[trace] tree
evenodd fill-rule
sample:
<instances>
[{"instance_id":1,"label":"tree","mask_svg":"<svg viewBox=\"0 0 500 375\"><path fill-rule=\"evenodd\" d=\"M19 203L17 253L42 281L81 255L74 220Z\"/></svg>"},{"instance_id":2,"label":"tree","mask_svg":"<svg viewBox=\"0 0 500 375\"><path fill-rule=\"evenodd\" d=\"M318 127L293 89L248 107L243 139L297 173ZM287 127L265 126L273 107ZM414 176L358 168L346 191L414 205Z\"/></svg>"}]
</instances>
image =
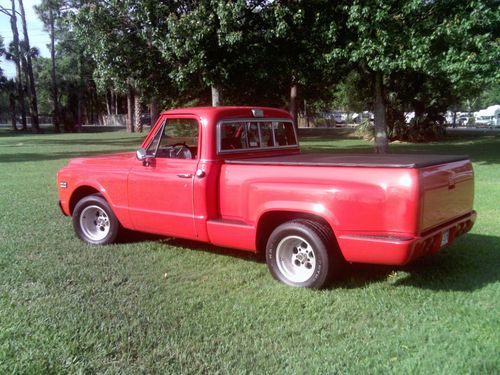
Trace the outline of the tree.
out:
<instances>
[{"instance_id":1,"label":"tree","mask_svg":"<svg viewBox=\"0 0 500 375\"><path fill-rule=\"evenodd\" d=\"M499 16L494 3L489 1L475 1L465 2L457 0L439 1L408 0L403 1L366 1L356 0L343 7L347 14L346 25L349 31L349 39L348 48L343 52L352 67L358 69L370 83L373 90L372 97L375 115L375 152L386 152L388 148L387 122L388 87L394 87L394 76L409 75L424 77L428 85L440 81L439 86L445 87L442 82L447 81L450 88L448 98L457 100L465 94L472 95L484 83L498 77L498 71L492 62L499 60L499 48L494 35ZM424 104L426 100L420 101L415 96L414 105ZM486 48L487 44L493 48Z\"/></svg>"},{"instance_id":2,"label":"tree","mask_svg":"<svg viewBox=\"0 0 500 375\"><path fill-rule=\"evenodd\" d=\"M500 83L496 82L497 83L494 83L486 89L480 97L478 103L478 105L476 109L480 109L485 108L492 105L500 104Z\"/></svg>"},{"instance_id":3,"label":"tree","mask_svg":"<svg viewBox=\"0 0 500 375\"><path fill-rule=\"evenodd\" d=\"M85 53L88 58L94 60L96 65L93 75L100 93L105 93L110 89L128 96L128 112L127 129L132 132L134 128L134 109L135 97L140 98L141 94L152 102L161 97L164 103L171 99L176 98L176 91L172 84L169 75L170 70L167 61L163 58L155 45L151 41L155 24L169 15L162 12L164 4L152 1L93 1L83 6L77 14L75 28L78 36L86 46ZM140 116L135 116L136 120L140 121Z\"/></svg>"},{"instance_id":4,"label":"tree","mask_svg":"<svg viewBox=\"0 0 500 375\"><path fill-rule=\"evenodd\" d=\"M50 40L51 66L51 79L52 95L53 109L52 113L54 128L55 132L60 133L60 112L58 92L58 86L56 76L56 58L55 41L56 39L55 20L62 5L61 1L55 0L43 0L40 5L35 8L40 18L49 32Z\"/></svg>"},{"instance_id":5,"label":"tree","mask_svg":"<svg viewBox=\"0 0 500 375\"><path fill-rule=\"evenodd\" d=\"M27 27L25 12L24 7L23 0L18 0L20 9L24 39L26 54L27 69L29 81L28 84L28 96L30 104L32 130L36 132L40 132L38 113L37 97L32 65L32 56Z\"/></svg>"},{"instance_id":6,"label":"tree","mask_svg":"<svg viewBox=\"0 0 500 375\"><path fill-rule=\"evenodd\" d=\"M9 98L9 109L11 113L11 124L12 130L17 131L16 122L15 97L14 91L15 87L15 83L11 80L7 80L3 73L3 71L0 67L0 93L3 97L6 93ZM4 45L3 38L0 34L0 57L5 56L6 52Z\"/></svg>"},{"instance_id":7,"label":"tree","mask_svg":"<svg viewBox=\"0 0 500 375\"><path fill-rule=\"evenodd\" d=\"M164 106L208 104L212 95L212 104L248 104L284 106L291 91L297 92L300 84L303 99L329 96L328 84L337 80L342 73L331 55L328 61L324 58L333 45L339 45L341 39L336 36L338 19L332 21L330 14L336 14L336 6L325 0L313 2L301 2L293 7L283 2L271 2L263 0L227 2L218 0L159 2L144 0L123 1L91 1L81 8L77 15L76 31L84 42L86 55L97 64L94 77L101 92L114 91L129 95L128 103L138 109L138 102L132 97L148 98L153 105L156 98L162 99ZM132 107L129 112L129 129L132 128ZM291 100L292 106L296 104L296 100Z\"/></svg>"},{"instance_id":8,"label":"tree","mask_svg":"<svg viewBox=\"0 0 500 375\"><path fill-rule=\"evenodd\" d=\"M0 93L8 96L9 105L9 109L11 114L11 128L13 131L17 131L16 118L16 108L15 103L16 89L16 85L15 81L7 79L4 75L2 69L0 69ZM0 58L7 53L4 46L3 38L0 34Z\"/></svg>"},{"instance_id":9,"label":"tree","mask_svg":"<svg viewBox=\"0 0 500 375\"><path fill-rule=\"evenodd\" d=\"M229 2L216 0L204 1L183 1L177 8L169 10L167 21L158 25L154 42L172 69L170 75L179 90L205 97L205 93L212 96L212 105L222 104L261 104L283 106L288 102L292 114L296 114L297 99L301 94L303 98L324 97L329 83L337 81L341 69L327 69L328 64L335 65L335 60L326 61L325 57L331 46L339 44L340 38L324 38L336 34L335 22L339 21L330 19L335 13L336 5L328 1L300 2L270 1L243 1Z\"/></svg>"},{"instance_id":10,"label":"tree","mask_svg":"<svg viewBox=\"0 0 500 375\"><path fill-rule=\"evenodd\" d=\"M223 94L223 87L235 65L240 61L249 57L239 50L245 35L243 30L248 19L246 11L247 7L254 3L210 1L181 1L177 7L164 7L163 11L166 16L166 22L160 22L155 25L153 33L157 38L152 44L157 46L164 61L170 66L170 77L180 92L191 98L212 96L211 105L219 105L224 101Z\"/></svg>"},{"instance_id":11,"label":"tree","mask_svg":"<svg viewBox=\"0 0 500 375\"><path fill-rule=\"evenodd\" d=\"M57 58L51 60L50 69L44 65L41 74L51 78L46 82L45 87L52 87L54 72L56 70L57 96L58 100L60 121L66 131L79 130L83 123L95 123L99 121L99 115L104 107L102 102L104 98L98 94L96 83L93 76L97 64L91 59L85 56L86 43L92 43L87 39L80 38L75 28L75 21L82 5L79 0L50 0L49 4L53 11L54 23L54 32L57 42L54 49ZM50 16L45 9L46 21L50 21ZM52 108L54 108L54 98L52 101ZM54 94L52 89L51 96L53 98Z\"/></svg>"},{"instance_id":12,"label":"tree","mask_svg":"<svg viewBox=\"0 0 500 375\"><path fill-rule=\"evenodd\" d=\"M10 19L11 30L13 35L13 39L8 52L4 51L7 60L14 61L16 68L16 76L15 83L17 94L17 101L20 109L22 130L27 130L27 125L25 104L24 95L24 87L22 78L21 59L19 35L17 25L17 13L15 4L15 0L11 0L11 9L9 10L2 7L1 9L2 13L8 15ZM16 107L14 102L14 112ZM17 126L14 127L17 131Z\"/></svg>"},{"instance_id":13,"label":"tree","mask_svg":"<svg viewBox=\"0 0 500 375\"><path fill-rule=\"evenodd\" d=\"M295 2L281 1L272 2L263 10L267 26L265 49L266 57L271 59L265 68L271 71L273 80L279 79L289 93L289 110L297 124L298 98L316 100L320 99L329 100L332 94L330 88L338 83L346 72L339 56L329 52L344 48L343 42L345 39L341 25L345 17L338 2L318 1L299 1Z\"/></svg>"}]
</instances>

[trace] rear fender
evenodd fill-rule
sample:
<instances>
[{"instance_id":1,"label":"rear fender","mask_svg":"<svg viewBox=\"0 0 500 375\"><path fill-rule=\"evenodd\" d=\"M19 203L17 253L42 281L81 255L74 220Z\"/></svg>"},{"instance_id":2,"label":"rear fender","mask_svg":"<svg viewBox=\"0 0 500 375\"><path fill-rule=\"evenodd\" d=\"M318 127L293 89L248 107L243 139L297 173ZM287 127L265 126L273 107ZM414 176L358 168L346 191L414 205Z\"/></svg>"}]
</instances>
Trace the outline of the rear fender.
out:
<instances>
[{"instance_id":1,"label":"rear fender","mask_svg":"<svg viewBox=\"0 0 500 375\"><path fill-rule=\"evenodd\" d=\"M268 202L263 209L259 211L257 223L256 242L256 248L258 252L264 251L269 236L274 229L279 225L285 222L298 218L308 219L323 222L330 227L336 239L335 233L338 223L338 221L334 213L321 204L313 203L282 201L276 201L274 202Z\"/></svg>"},{"instance_id":2,"label":"rear fender","mask_svg":"<svg viewBox=\"0 0 500 375\"><path fill-rule=\"evenodd\" d=\"M266 202L261 209L257 211L257 217L262 218L266 214L273 211L290 212L295 212L320 217L328 223L334 233L339 224L337 217L328 207L320 203L289 201L274 201L270 202Z\"/></svg>"}]
</instances>

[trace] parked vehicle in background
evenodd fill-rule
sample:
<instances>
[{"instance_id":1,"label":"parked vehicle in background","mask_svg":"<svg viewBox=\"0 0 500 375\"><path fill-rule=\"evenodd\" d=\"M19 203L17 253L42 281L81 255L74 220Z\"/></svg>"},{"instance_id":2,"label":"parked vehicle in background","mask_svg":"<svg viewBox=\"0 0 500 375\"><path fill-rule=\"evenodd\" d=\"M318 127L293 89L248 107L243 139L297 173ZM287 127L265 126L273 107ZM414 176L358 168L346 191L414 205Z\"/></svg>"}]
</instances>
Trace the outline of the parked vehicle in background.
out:
<instances>
[{"instance_id":1,"label":"parked vehicle in background","mask_svg":"<svg viewBox=\"0 0 500 375\"><path fill-rule=\"evenodd\" d=\"M141 121L144 126L150 126L154 124L151 124L151 117L150 113L145 113L141 114Z\"/></svg>"},{"instance_id":2,"label":"parked vehicle in background","mask_svg":"<svg viewBox=\"0 0 500 375\"><path fill-rule=\"evenodd\" d=\"M456 120L457 126L463 127L468 125L469 123L469 116L467 115L459 115Z\"/></svg>"},{"instance_id":3,"label":"parked vehicle in background","mask_svg":"<svg viewBox=\"0 0 500 375\"><path fill-rule=\"evenodd\" d=\"M476 118L475 116L475 121L474 123L476 127L492 127L493 125L493 120L494 122L493 116L477 116Z\"/></svg>"},{"instance_id":4,"label":"parked vehicle in background","mask_svg":"<svg viewBox=\"0 0 500 375\"><path fill-rule=\"evenodd\" d=\"M374 115L372 112L366 111L364 111L360 113L354 113L353 112L352 119L355 124L359 124L363 122L364 121L373 121L374 119Z\"/></svg>"},{"instance_id":5,"label":"parked vehicle in background","mask_svg":"<svg viewBox=\"0 0 500 375\"><path fill-rule=\"evenodd\" d=\"M438 252L472 228L477 214L473 211L474 178L471 161L465 156L384 154L301 154L291 114L283 110L261 107L201 107L171 110L163 112L137 152L74 159L58 172L59 205L64 215L72 216L74 229L79 238L89 244L104 245L115 241L123 228L133 230L206 242L218 246L264 253L271 273L278 280L292 286L320 288L338 275L344 262L404 265L426 254Z\"/></svg>"},{"instance_id":6,"label":"parked vehicle in background","mask_svg":"<svg viewBox=\"0 0 500 375\"><path fill-rule=\"evenodd\" d=\"M475 123L476 127L491 127L500 126L500 105L494 105L482 110L478 111L474 113Z\"/></svg>"},{"instance_id":7,"label":"parked vehicle in background","mask_svg":"<svg viewBox=\"0 0 500 375\"><path fill-rule=\"evenodd\" d=\"M344 126L346 123L347 117L347 113L343 112L333 112L334 120L337 126Z\"/></svg>"},{"instance_id":8,"label":"parked vehicle in background","mask_svg":"<svg viewBox=\"0 0 500 375\"><path fill-rule=\"evenodd\" d=\"M415 112L405 112L404 114L405 120L407 124L410 124L413 119L415 118Z\"/></svg>"},{"instance_id":9,"label":"parked vehicle in background","mask_svg":"<svg viewBox=\"0 0 500 375\"><path fill-rule=\"evenodd\" d=\"M319 117L325 119L328 127L332 126L336 127L338 126L342 126L346 125L347 113L339 111L324 111L318 113Z\"/></svg>"}]
</instances>

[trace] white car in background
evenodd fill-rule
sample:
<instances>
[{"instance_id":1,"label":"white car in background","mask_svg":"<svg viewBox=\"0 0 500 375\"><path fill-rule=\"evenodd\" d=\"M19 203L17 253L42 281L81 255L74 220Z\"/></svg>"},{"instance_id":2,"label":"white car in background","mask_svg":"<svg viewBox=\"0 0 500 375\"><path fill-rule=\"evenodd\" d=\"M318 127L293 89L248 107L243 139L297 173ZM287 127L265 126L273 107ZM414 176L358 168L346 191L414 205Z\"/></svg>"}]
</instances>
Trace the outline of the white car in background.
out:
<instances>
[{"instance_id":1,"label":"white car in background","mask_svg":"<svg viewBox=\"0 0 500 375\"><path fill-rule=\"evenodd\" d=\"M493 116L477 116L479 117L475 117L475 125L478 127L492 127L494 124L494 120Z\"/></svg>"},{"instance_id":2,"label":"white car in background","mask_svg":"<svg viewBox=\"0 0 500 375\"><path fill-rule=\"evenodd\" d=\"M500 105L494 105L474 113L475 125L479 127L491 127L500 126Z\"/></svg>"}]
</instances>

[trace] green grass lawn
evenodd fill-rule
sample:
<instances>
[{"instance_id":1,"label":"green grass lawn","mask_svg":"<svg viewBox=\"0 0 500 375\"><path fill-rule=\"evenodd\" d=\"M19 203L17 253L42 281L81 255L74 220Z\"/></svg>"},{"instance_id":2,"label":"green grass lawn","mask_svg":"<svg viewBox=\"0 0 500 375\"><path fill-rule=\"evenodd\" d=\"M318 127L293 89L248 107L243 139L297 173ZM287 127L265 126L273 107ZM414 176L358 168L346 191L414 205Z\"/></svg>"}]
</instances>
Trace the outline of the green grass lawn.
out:
<instances>
[{"instance_id":1,"label":"green grass lawn","mask_svg":"<svg viewBox=\"0 0 500 375\"><path fill-rule=\"evenodd\" d=\"M12 135L5 131L0 136L0 374L101 373L235 374L363 374L367 373L468 374L499 374L500 367L500 138L496 136L456 139L424 145L392 145L394 152L467 153L473 158L476 175L476 209L479 215L472 232L458 239L451 248L403 268L358 265L349 269L344 280L327 290L317 291L290 288L274 281L261 260L249 254L177 240L135 234L123 243L106 247L89 247L75 238L70 219L61 215L57 205L56 172L70 157L136 149L142 136L119 132L90 134L36 135L24 134ZM370 144L353 139L337 140L311 137L301 143L309 151L370 151Z\"/></svg>"}]
</instances>

